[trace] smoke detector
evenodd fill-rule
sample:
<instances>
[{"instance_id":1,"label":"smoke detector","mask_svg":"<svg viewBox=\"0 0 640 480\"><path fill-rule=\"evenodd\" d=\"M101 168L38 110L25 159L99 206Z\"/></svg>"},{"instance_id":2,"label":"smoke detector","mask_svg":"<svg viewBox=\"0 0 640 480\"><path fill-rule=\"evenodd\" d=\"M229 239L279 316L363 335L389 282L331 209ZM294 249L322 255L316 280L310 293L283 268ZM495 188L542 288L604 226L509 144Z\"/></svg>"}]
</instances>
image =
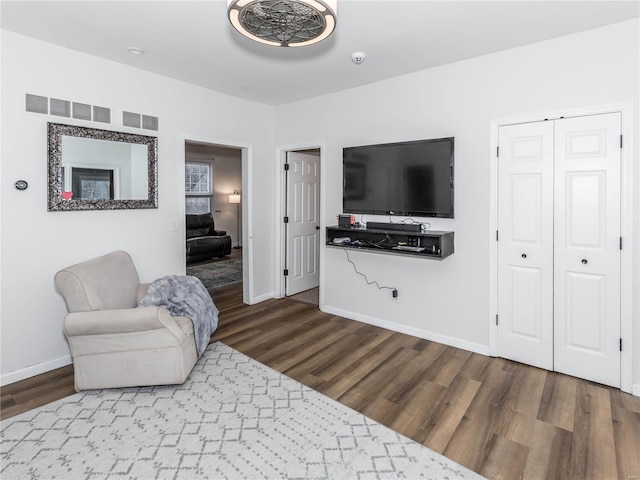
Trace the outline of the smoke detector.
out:
<instances>
[{"instance_id":1,"label":"smoke detector","mask_svg":"<svg viewBox=\"0 0 640 480\"><path fill-rule=\"evenodd\" d=\"M357 65L359 65L364 62L365 58L365 53L363 52L354 52L351 57L353 62Z\"/></svg>"}]
</instances>

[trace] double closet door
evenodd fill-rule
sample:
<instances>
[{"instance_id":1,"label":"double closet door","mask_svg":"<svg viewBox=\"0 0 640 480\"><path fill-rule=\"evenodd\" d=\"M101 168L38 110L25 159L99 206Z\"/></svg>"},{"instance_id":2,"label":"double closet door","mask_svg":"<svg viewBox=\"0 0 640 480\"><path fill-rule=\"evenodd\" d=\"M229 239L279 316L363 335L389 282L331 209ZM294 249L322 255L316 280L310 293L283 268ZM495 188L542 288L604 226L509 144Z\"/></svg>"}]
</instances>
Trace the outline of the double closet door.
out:
<instances>
[{"instance_id":1,"label":"double closet door","mask_svg":"<svg viewBox=\"0 0 640 480\"><path fill-rule=\"evenodd\" d=\"M611 113L499 127L498 187L498 356L616 387L620 384L620 258L621 114Z\"/></svg>"}]
</instances>

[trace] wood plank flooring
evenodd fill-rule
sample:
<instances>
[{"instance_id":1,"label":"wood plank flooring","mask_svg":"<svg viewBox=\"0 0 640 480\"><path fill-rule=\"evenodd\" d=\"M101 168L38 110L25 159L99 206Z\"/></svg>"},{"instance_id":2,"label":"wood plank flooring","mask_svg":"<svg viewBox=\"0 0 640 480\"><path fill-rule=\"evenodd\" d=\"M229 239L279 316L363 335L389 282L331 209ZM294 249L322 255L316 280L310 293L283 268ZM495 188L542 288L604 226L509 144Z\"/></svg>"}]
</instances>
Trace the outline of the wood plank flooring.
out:
<instances>
[{"instance_id":1,"label":"wood plank flooring","mask_svg":"<svg viewBox=\"0 0 640 480\"><path fill-rule=\"evenodd\" d=\"M220 341L409 437L491 479L609 479L640 480L640 399L608 387L501 359L491 358L327 314L308 304L287 300L271 300L252 306L241 304L241 285L212 292L220 313L220 326L211 341ZM2 388L2 414L5 418L72 393L72 368L65 368Z\"/></svg>"}]
</instances>

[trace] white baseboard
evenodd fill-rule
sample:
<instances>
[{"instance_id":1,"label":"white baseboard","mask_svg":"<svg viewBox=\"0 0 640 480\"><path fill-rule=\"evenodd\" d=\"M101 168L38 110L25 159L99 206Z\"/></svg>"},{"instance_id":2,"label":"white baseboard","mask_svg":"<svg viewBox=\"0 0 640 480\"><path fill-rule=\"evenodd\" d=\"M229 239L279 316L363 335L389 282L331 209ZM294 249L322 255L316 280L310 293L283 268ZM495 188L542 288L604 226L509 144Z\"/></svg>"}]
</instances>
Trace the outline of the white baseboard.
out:
<instances>
[{"instance_id":1,"label":"white baseboard","mask_svg":"<svg viewBox=\"0 0 640 480\"><path fill-rule=\"evenodd\" d=\"M489 345L483 345L436 333L383 320L332 307L321 305L320 309L324 312L376 326L390 330L443 344L469 351L487 356L491 356Z\"/></svg>"},{"instance_id":2,"label":"white baseboard","mask_svg":"<svg viewBox=\"0 0 640 480\"><path fill-rule=\"evenodd\" d=\"M636 383L632 384L632 393L635 397L636 396L640 397L640 384Z\"/></svg>"},{"instance_id":3,"label":"white baseboard","mask_svg":"<svg viewBox=\"0 0 640 480\"><path fill-rule=\"evenodd\" d=\"M1 375L0 376L0 386L4 386L22 380L72 364L72 360L70 354L53 360L31 366L18 370Z\"/></svg>"}]
</instances>

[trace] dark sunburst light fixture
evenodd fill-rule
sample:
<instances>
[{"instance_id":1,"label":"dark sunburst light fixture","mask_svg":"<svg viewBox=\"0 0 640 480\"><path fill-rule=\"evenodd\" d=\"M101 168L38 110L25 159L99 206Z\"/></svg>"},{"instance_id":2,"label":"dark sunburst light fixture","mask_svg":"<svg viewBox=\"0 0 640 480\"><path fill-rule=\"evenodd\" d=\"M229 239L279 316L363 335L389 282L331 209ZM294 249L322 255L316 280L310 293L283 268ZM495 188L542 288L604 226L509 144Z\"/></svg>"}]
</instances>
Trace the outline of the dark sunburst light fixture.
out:
<instances>
[{"instance_id":1,"label":"dark sunburst light fixture","mask_svg":"<svg viewBox=\"0 0 640 480\"><path fill-rule=\"evenodd\" d=\"M272 46L297 47L315 44L330 36L336 27L337 0L228 0L228 17L234 28L243 35L255 41Z\"/></svg>"}]
</instances>

